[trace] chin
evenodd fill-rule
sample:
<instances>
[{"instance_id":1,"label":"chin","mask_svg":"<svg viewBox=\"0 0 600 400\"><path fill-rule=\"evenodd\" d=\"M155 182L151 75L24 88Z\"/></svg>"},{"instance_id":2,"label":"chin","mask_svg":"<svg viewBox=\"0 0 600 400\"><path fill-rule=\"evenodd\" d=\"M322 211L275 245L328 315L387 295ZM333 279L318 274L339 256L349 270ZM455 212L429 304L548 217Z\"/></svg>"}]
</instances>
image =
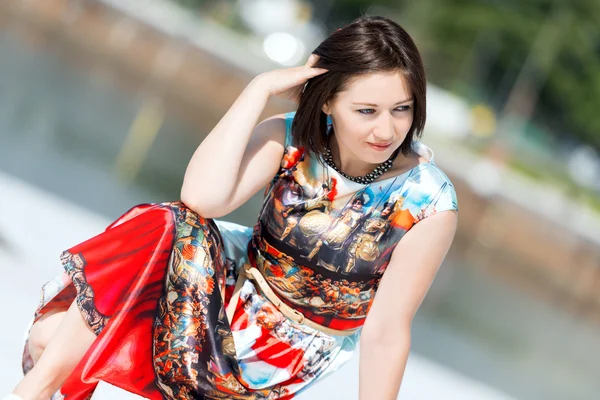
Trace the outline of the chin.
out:
<instances>
[{"instance_id":1,"label":"chin","mask_svg":"<svg viewBox=\"0 0 600 400\"><path fill-rule=\"evenodd\" d=\"M399 147L394 147L396 148L391 148L384 151L379 151L368 148L364 155L363 161L373 164L379 164L384 162L388 160L392 155Z\"/></svg>"},{"instance_id":2,"label":"chin","mask_svg":"<svg viewBox=\"0 0 600 400\"><path fill-rule=\"evenodd\" d=\"M369 155L365 154L361 159L362 161L369 164L377 165L382 163L388 160L392 153L391 151L389 154L384 154L386 155L380 154Z\"/></svg>"}]
</instances>

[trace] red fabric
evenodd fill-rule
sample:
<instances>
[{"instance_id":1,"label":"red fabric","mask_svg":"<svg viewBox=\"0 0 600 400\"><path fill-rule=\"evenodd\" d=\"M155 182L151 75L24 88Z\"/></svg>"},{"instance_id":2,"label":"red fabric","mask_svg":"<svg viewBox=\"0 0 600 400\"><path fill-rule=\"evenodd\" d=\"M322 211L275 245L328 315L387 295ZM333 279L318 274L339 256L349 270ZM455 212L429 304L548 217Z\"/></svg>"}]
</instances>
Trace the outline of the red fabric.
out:
<instances>
[{"instance_id":1,"label":"red fabric","mask_svg":"<svg viewBox=\"0 0 600 400\"><path fill-rule=\"evenodd\" d=\"M62 386L61 393L70 399L84 399L93 391L97 384L101 380L151 399L163 399L155 384L152 357L152 329L158 301L163 292L164 279L174 237L174 227L173 214L170 209L147 205L142 205L131 210L109 226L105 232L68 250L71 254L80 254L85 261L83 271L87 284L94 290L94 304L99 312L110 318L95 342Z\"/></svg>"},{"instance_id":2,"label":"red fabric","mask_svg":"<svg viewBox=\"0 0 600 400\"><path fill-rule=\"evenodd\" d=\"M304 349L300 348L295 348L288 343L280 341L279 339L271 335L269 330L262 328L262 333L252 346L256 353L257 358L270 364L289 371L290 376L294 376L301 370L303 365Z\"/></svg>"}]
</instances>

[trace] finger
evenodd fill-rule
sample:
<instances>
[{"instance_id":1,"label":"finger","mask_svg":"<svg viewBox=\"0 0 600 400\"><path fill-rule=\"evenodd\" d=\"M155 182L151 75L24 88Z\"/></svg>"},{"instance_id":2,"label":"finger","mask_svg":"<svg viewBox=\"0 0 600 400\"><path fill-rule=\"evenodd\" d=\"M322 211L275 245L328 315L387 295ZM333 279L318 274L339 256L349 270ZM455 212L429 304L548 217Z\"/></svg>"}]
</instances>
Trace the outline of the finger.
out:
<instances>
[{"instance_id":1,"label":"finger","mask_svg":"<svg viewBox=\"0 0 600 400\"><path fill-rule=\"evenodd\" d=\"M308 80L316 76L320 75L329 71L328 69L323 68L300 66L302 67L294 67L295 71L294 73L298 82L297 84L305 84L307 80Z\"/></svg>"},{"instance_id":2,"label":"finger","mask_svg":"<svg viewBox=\"0 0 600 400\"><path fill-rule=\"evenodd\" d=\"M307 76L312 77L320 75L329 71L330 70L323 68L319 68L313 67L307 70Z\"/></svg>"},{"instance_id":3,"label":"finger","mask_svg":"<svg viewBox=\"0 0 600 400\"><path fill-rule=\"evenodd\" d=\"M307 67L313 67L317 63L320 58L319 56L313 53L309 56L309 57L306 64Z\"/></svg>"}]
</instances>

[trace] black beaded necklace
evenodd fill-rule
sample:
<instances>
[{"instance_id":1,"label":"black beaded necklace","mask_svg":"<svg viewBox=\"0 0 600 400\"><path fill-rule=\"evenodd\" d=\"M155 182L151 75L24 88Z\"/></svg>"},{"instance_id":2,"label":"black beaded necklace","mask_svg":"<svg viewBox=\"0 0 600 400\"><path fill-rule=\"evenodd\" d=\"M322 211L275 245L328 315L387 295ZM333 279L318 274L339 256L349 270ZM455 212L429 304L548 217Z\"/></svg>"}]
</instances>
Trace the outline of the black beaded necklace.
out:
<instances>
[{"instance_id":1,"label":"black beaded necklace","mask_svg":"<svg viewBox=\"0 0 600 400\"><path fill-rule=\"evenodd\" d=\"M376 179L391 168L396 157L399 149L394 152L387 160L377 166L373 171L369 173L364 176L351 176L341 171L335 164L329 147L327 147L324 156L324 160L327 164L341 175L346 178L354 182L365 185L372 183Z\"/></svg>"}]
</instances>

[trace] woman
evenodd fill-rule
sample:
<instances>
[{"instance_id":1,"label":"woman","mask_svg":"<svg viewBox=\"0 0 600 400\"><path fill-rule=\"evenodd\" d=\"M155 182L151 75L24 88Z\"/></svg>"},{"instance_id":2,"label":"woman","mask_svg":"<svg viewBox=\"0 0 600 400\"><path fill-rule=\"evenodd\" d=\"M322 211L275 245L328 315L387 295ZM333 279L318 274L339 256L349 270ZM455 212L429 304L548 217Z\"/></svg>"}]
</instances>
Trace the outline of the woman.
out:
<instances>
[{"instance_id":1,"label":"woman","mask_svg":"<svg viewBox=\"0 0 600 400\"><path fill-rule=\"evenodd\" d=\"M61 259L66 273L45 286L24 353L24 377L9 398L36 399L59 398L88 399L100 379L150 399L264 399L291 398L341 366L361 340L359 399L396 399L409 352L411 322L453 240L457 218L456 194L450 181L434 163L432 151L418 141L425 123L425 77L420 55L408 34L395 23L383 17L363 17L335 32L319 45L304 66L270 71L255 77L193 155L185 174L180 202L139 205L131 209L99 235L64 252ZM254 229L214 219L233 211L266 185L265 200ZM274 94L299 102L298 111L276 116L257 123L268 99Z\"/></svg>"}]
</instances>

